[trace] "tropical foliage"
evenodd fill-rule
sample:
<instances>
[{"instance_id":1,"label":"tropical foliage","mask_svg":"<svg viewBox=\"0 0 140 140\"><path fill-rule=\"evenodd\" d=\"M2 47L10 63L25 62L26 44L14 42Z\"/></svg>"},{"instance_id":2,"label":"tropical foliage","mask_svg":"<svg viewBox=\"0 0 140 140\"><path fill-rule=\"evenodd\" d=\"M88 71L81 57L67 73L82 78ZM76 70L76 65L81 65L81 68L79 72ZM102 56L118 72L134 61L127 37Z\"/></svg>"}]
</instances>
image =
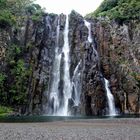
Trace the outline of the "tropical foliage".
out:
<instances>
[{"instance_id":1,"label":"tropical foliage","mask_svg":"<svg viewBox=\"0 0 140 140\"><path fill-rule=\"evenodd\" d=\"M111 19L119 19L123 20L134 19L140 19L140 1L138 0L104 0L97 10L94 12L87 15L87 17L102 17L107 16Z\"/></svg>"},{"instance_id":2,"label":"tropical foliage","mask_svg":"<svg viewBox=\"0 0 140 140\"><path fill-rule=\"evenodd\" d=\"M27 104L28 92L28 81L31 74L32 70L31 66L28 64L25 58L25 55L29 54L29 52L27 52L28 44L27 45L23 43L19 42L22 40L14 40L12 34L11 38L12 38L10 42L9 43L5 42L8 46L6 49L6 53L4 62L6 66L4 69L0 69L0 114L4 114L9 112L10 110L3 106L11 106L13 107ZM36 24L37 22L41 20L44 11L38 4L34 4L32 0L0 0L0 32L4 30L5 32L5 29L11 33L14 34L18 33L21 28L21 27L28 28L28 21L31 20Z\"/></svg>"},{"instance_id":3,"label":"tropical foliage","mask_svg":"<svg viewBox=\"0 0 140 140\"><path fill-rule=\"evenodd\" d=\"M40 16L41 15L43 11L39 5L38 4L34 4L32 0L0 0L0 27L3 28L9 27L15 25L17 26L20 23L26 18L28 14L26 13L31 13L29 14L33 16L33 18L36 18L36 20L39 20Z\"/></svg>"},{"instance_id":4,"label":"tropical foliage","mask_svg":"<svg viewBox=\"0 0 140 140\"><path fill-rule=\"evenodd\" d=\"M10 107L0 106L0 117L3 116L5 116L12 112L12 109Z\"/></svg>"}]
</instances>

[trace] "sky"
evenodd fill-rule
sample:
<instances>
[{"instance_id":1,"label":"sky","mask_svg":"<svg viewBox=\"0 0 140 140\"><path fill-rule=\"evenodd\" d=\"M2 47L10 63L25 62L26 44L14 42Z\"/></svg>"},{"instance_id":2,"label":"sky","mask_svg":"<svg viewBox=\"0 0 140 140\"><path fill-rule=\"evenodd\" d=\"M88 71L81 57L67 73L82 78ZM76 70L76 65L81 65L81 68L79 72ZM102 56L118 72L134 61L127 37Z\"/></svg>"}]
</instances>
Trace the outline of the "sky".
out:
<instances>
[{"instance_id":1,"label":"sky","mask_svg":"<svg viewBox=\"0 0 140 140\"><path fill-rule=\"evenodd\" d=\"M82 15L84 16L89 13L94 11L95 10L96 10L103 0L36 0L36 4L37 3L43 7L46 8L46 12L50 13L54 13L59 14L63 13L67 14L70 13L71 10L75 10L76 11Z\"/></svg>"}]
</instances>

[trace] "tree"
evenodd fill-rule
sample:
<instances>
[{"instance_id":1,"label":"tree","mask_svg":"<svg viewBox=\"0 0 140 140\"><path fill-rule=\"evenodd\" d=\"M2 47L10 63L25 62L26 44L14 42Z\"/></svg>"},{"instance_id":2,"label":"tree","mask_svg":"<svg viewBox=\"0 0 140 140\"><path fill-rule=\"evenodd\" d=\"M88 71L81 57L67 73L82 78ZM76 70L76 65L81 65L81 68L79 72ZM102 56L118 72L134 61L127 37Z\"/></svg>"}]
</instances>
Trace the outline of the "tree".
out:
<instances>
[{"instance_id":1,"label":"tree","mask_svg":"<svg viewBox=\"0 0 140 140\"><path fill-rule=\"evenodd\" d=\"M140 1L138 0L104 0L103 2L96 11L87 15L87 17L94 17L103 16L107 16L111 19L119 19L123 20L134 19L139 19L140 17Z\"/></svg>"}]
</instances>

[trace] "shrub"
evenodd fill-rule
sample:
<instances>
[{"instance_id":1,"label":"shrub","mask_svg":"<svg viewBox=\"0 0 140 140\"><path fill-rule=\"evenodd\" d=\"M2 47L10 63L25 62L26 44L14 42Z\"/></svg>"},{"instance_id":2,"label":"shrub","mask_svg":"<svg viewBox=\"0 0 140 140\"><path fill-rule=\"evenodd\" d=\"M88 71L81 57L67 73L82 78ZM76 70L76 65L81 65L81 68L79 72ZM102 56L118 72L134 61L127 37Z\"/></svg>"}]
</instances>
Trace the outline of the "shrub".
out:
<instances>
[{"instance_id":1,"label":"shrub","mask_svg":"<svg viewBox=\"0 0 140 140\"><path fill-rule=\"evenodd\" d=\"M7 10L3 10L1 11L0 9L0 27L3 28L9 27L15 24L15 17Z\"/></svg>"},{"instance_id":2,"label":"shrub","mask_svg":"<svg viewBox=\"0 0 140 140\"><path fill-rule=\"evenodd\" d=\"M7 115L12 112L12 109L8 107L2 106L0 106L0 116L4 116Z\"/></svg>"},{"instance_id":3,"label":"shrub","mask_svg":"<svg viewBox=\"0 0 140 140\"><path fill-rule=\"evenodd\" d=\"M119 19L123 20L136 19L140 19L140 1L138 0L104 0L103 2L96 11L87 15L86 17L92 17L107 16L111 19Z\"/></svg>"},{"instance_id":4,"label":"shrub","mask_svg":"<svg viewBox=\"0 0 140 140\"><path fill-rule=\"evenodd\" d=\"M3 73L1 71L0 76L0 93L2 94L4 91L4 82L7 76Z\"/></svg>"}]
</instances>

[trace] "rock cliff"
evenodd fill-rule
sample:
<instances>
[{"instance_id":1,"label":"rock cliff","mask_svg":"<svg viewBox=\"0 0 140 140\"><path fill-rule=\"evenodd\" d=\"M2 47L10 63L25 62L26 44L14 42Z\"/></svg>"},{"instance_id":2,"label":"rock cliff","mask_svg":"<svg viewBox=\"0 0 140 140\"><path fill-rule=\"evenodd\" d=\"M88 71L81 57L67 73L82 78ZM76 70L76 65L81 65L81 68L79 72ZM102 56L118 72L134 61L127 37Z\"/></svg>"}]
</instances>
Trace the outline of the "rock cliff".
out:
<instances>
[{"instance_id":1,"label":"rock cliff","mask_svg":"<svg viewBox=\"0 0 140 140\"><path fill-rule=\"evenodd\" d=\"M80 63L79 69L81 86L80 104L74 107L72 101L70 101L69 106L71 114L94 115L105 115L108 111L108 107L105 87L104 78L105 76L110 82L110 88L115 98L115 105L119 113L140 113L140 37L139 39L140 33L139 31L140 25L139 21L132 20L122 24L112 21L106 19L90 20L92 27L92 33L93 41L92 43L88 42L88 30L84 23L84 19L81 15L74 11L73 10L69 16L69 33L70 55L70 78L72 80L76 66ZM29 18L18 31L14 30L6 31L4 30L0 32L0 45L1 43L0 52L1 72L8 72L8 78L5 82L7 98L9 98L10 90L7 89L10 87L11 75L8 71L10 68L5 58L6 51L5 47L12 47L10 44L14 42L22 47L23 53L15 59L23 58L25 62L24 67L29 70L29 74L23 82L26 88L25 95L26 102L23 105L22 102L15 107L14 104L17 101L10 100L6 101L16 108L18 107L20 113L27 114L42 114L46 112L48 103L50 87L52 80L52 70L55 52L56 42L56 36L57 24L60 24L59 43L59 51L62 51L62 47L64 43L64 37L63 33L66 20L66 16L62 14L59 16L55 14L44 14L40 21L36 23ZM63 79L63 57L62 57L60 69L61 73L60 77L61 77L59 89L60 98L63 98ZM1 98L1 102L3 102L4 98Z\"/></svg>"},{"instance_id":2,"label":"rock cliff","mask_svg":"<svg viewBox=\"0 0 140 140\"><path fill-rule=\"evenodd\" d=\"M139 104L140 106L139 96L140 98L140 85L139 81L140 69L140 40L139 38L140 34L139 30L140 26L140 24L138 20L131 20L126 22L120 23L114 21L110 21L106 19L100 19L98 20L94 20L93 23L93 35L96 41L98 47L99 57L100 55L101 70L107 79L109 79L110 83L110 87L112 92L115 97L115 101L116 105L120 112L125 113L139 113L140 111Z\"/></svg>"}]
</instances>

